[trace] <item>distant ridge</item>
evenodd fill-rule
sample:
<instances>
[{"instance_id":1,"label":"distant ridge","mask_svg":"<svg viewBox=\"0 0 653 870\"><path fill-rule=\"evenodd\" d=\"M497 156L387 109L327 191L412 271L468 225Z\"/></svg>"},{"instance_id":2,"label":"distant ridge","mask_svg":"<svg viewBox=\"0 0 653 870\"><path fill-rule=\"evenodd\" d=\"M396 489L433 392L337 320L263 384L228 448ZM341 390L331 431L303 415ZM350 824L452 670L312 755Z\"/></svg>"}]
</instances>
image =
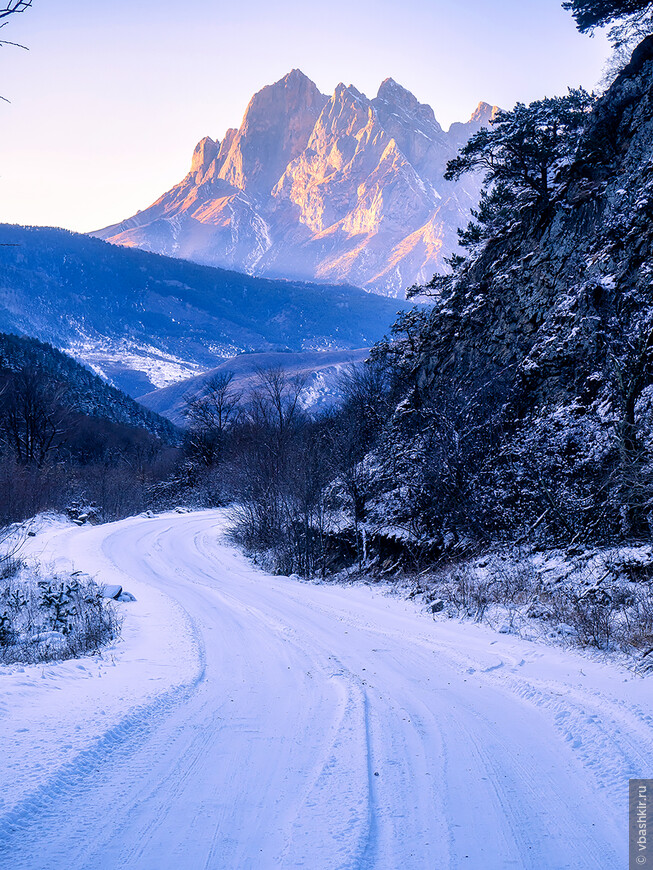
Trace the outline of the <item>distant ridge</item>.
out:
<instances>
[{"instance_id":1,"label":"distant ridge","mask_svg":"<svg viewBox=\"0 0 653 870\"><path fill-rule=\"evenodd\" d=\"M342 371L362 364L370 352L364 349L334 351L285 353L278 352L243 354L226 360L211 370L142 396L138 399L143 405L181 427L186 426L186 398L200 395L207 380L216 375L230 373L233 377L232 388L246 397L256 385L258 372L274 369L282 369L287 377L301 376L306 379L301 401L304 406L313 409L331 405L339 396L337 380Z\"/></svg>"},{"instance_id":2,"label":"distant ridge","mask_svg":"<svg viewBox=\"0 0 653 870\"><path fill-rule=\"evenodd\" d=\"M242 352L296 351L348 349L370 346L388 330L401 304L346 286L331 287L295 281L268 280L124 248L63 230L0 225L0 260L0 330L33 336L73 355L135 397L212 368L226 358Z\"/></svg>"},{"instance_id":3,"label":"distant ridge","mask_svg":"<svg viewBox=\"0 0 653 870\"><path fill-rule=\"evenodd\" d=\"M456 183L443 180L445 165L472 133L489 122L496 108L482 101L468 122L453 124L448 132L443 131L430 108L391 78L385 80L372 100L350 85L339 84L330 98L296 68L279 81L264 88L252 97L239 129L229 129L221 143L205 136L194 148L189 175L148 208L121 222L92 234L115 243L260 275L352 284L384 295L401 296L412 283L428 281L457 247L457 227L465 226L479 193L478 179L468 177Z\"/></svg>"}]
</instances>

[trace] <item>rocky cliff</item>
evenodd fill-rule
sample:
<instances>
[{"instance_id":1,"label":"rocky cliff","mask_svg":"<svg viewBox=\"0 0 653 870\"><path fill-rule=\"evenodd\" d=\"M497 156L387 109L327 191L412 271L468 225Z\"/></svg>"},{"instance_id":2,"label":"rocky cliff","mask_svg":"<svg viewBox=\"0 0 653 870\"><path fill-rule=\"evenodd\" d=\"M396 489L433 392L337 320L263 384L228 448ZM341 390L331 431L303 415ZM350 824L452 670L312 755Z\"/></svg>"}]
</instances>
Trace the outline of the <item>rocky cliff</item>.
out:
<instances>
[{"instance_id":1,"label":"rocky cliff","mask_svg":"<svg viewBox=\"0 0 653 870\"><path fill-rule=\"evenodd\" d=\"M369 516L387 524L394 513L394 524L424 539L469 541L519 533L522 540L588 540L650 536L653 526L653 36L639 45L630 62L590 113L575 157L559 169L551 201L542 207L516 205L509 220L462 269L428 314L415 312L396 326L398 341L379 350L399 374L405 387L386 439L374 456L375 479L392 481L390 488L381 487L370 503Z\"/></svg>"},{"instance_id":2,"label":"rocky cliff","mask_svg":"<svg viewBox=\"0 0 653 870\"><path fill-rule=\"evenodd\" d=\"M457 123L444 133L431 109L391 79L385 80L371 101L354 87L340 84L329 99L298 69L274 84L264 88L252 98L239 129L229 129L221 143L206 137L195 147L189 175L147 209L122 222L93 234L115 243L262 275L349 283L389 296L399 296L413 283L426 281L443 267L443 259L457 248L457 227L465 224L478 195L478 180L469 178L457 183L443 181L446 163L473 132L489 121L494 108L482 102L468 123Z\"/></svg>"},{"instance_id":3,"label":"rocky cliff","mask_svg":"<svg viewBox=\"0 0 653 870\"><path fill-rule=\"evenodd\" d=\"M543 400L549 409L553 400L578 401L588 378L607 371L617 343L631 343L649 334L653 298L653 36L640 45L630 63L590 114L575 162L560 172L552 202L545 211L526 209L489 242L482 253L463 274L449 298L438 301L427 332L434 344L427 345L422 362L422 377L428 382L444 342L451 360L465 357L479 365L481 356L502 368L510 365L521 385L522 404L530 409ZM586 396L597 394L598 382Z\"/></svg>"}]
</instances>

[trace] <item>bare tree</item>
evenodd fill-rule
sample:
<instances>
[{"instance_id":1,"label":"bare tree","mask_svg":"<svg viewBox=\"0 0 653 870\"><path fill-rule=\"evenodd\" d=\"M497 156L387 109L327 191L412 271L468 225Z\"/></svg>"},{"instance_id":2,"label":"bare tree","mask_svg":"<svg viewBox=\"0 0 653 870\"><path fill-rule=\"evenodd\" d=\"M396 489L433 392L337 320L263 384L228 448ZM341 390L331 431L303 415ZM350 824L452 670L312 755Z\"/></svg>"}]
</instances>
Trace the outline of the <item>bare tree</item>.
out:
<instances>
[{"instance_id":1,"label":"bare tree","mask_svg":"<svg viewBox=\"0 0 653 870\"><path fill-rule=\"evenodd\" d=\"M303 451L303 439L308 422L300 403L304 378L290 375L280 368L258 371L244 420L236 436L234 474L239 503L239 535L247 547L273 552L277 567L293 571L298 562L308 560L305 531L308 524L303 519L303 513L313 510L313 494L305 473L311 460ZM298 534L301 541L298 554Z\"/></svg>"},{"instance_id":2,"label":"bare tree","mask_svg":"<svg viewBox=\"0 0 653 870\"><path fill-rule=\"evenodd\" d=\"M291 376L280 367L263 370L257 370L257 384L252 393L252 413L273 429L280 444L288 438L301 411L300 398L305 386L306 378L300 375Z\"/></svg>"},{"instance_id":3,"label":"bare tree","mask_svg":"<svg viewBox=\"0 0 653 870\"><path fill-rule=\"evenodd\" d=\"M69 413L62 403L64 388L52 388L36 370L26 368L6 378L0 398L0 437L13 451L20 464L42 467L49 455L64 444L68 431Z\"/></svg>"},{"instance_id":4,"label":"bare tree","mask_svg":"<svg viewBox=\"0 0 653 870\"><path fill-rule=\"evenodd\" d=\"M191 454L198 458L206 466L218 465L223 458L227 433L241 414L242 392L233 388L234 372L221 372L207 379L200 393L185 396L186 405L185 416L189 426L188 443Z\"/></svg>"},{"instance_id":5,"label":"bare tree","mask_svg":"<svg viewBox=\"0 0 653 870\"><path fill-rule=\"evenodd\" d=\"M4 4L0 8L0 19L5 18L13 14L25 11L28 8L32 6L32 0L5 0Z\"/></svg>"},{"instance_id":6,"label":"bare tree","mask_svg":"<svg viewBox=\"0 0 653 870\"><path fill-rule=\"evenodd\" d=\"M5 0L4 4L0 5L0 20L6 18L11 15L22 12L32 6L32 0ZM27 47L18 43L0 39L0 45L10 45L27 50ZM0 25L0 28L4 28L9 22L4 20Z\"/></svg>"}]
</instances>

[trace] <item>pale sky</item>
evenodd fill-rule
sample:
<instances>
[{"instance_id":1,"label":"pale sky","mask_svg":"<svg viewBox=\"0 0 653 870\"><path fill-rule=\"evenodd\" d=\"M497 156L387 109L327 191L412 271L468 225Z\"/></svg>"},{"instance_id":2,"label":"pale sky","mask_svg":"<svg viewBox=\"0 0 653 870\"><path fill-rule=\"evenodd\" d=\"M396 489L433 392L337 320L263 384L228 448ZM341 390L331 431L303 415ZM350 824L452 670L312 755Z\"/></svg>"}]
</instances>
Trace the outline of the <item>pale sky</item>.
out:
<instances>
[{"instance_id":1,"label":"pale sky","mask_svg":"<svg viewBox=\"0 0 653 870\"><path fill-rule=\"evenodd\" d=\"M298 66L327 94L342 80L373 97L383 79L390 76L431 106L444 128L455 120L466 120L481 99L505 107L566 91L567 86L595 87L609 52L604 36L580 36L558 0L329 0L319 4L304 0L233 0L229 3L212 0L34 0L34 8L10 19L2 37L29 45L29 52L5 46L0 48L0 94L12 102L0 102L0 222L60 226L79 231L95 229L123 219L146 206L186 175L195 143L205 135L221 138L228 127L238 126L252 93Z\"/></svg>"}]
</instances>

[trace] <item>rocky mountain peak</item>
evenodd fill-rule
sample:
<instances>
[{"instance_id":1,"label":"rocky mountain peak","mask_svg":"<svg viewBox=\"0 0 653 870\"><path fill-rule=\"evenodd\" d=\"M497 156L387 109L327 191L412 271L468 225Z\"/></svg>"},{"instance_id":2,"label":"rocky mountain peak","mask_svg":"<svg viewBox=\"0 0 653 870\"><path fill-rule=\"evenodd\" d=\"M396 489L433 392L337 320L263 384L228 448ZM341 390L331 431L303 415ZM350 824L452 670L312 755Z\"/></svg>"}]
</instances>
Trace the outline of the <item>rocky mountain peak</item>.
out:
<instances>
[{"instance_id":1,"label":"rocky mountain peak","mask_svg":"<svg viewBox=\"0 0 653 870\"><path fill-rule=\"evenodd\" d=\"M499 109L499 107L491 105L487 102L481 101L470 117L469 123L474 123L483 126L490 122L494 117Z\"/></svg>"},{"instance_id":2,"label":"rocky mountain peak","mask_svg":"<svg viewBox=\"0 0 653 870\"><path fill-rule=\"evenodd\" d=\"M412 93L391 78L387 78L381 83L374 104L385 103L404 114L438 126L433 110L429 105L420 103Z\"/></svg>"},{"instance_id":3,"label":"rocky mountain peak","mask_svg":"<svg viewBox=\"0 0 653 870\"><path fill-rule=\"evenodd\" d=\"M331 101L335 103L363 103L367 105L369 102L366 96L353 85L346 85L341 82L336 87Z\"/></svg>"},{"instance_id":4,"label":"rocky mountain peak","mask_svg":"<svg viewBox=\"0 0 653 870\"><path fill-rule=\"evenodd\" d=\"M258 122L269 106L273 105L279 108L283 108L285 112L290 113L300 110L316 100L323 100L327 98L321 95L315 83L310 79L299 69L293 69L280 79L256 92L250 101L243 117L243 125Z\"/></svg>"},{"instance_id":5,"label":"rocky mountain peak","mask_svg":"<svg viewBox=\"0 0 653 870\"><path fill-rule=\"evenodd\" d=\"M191 165L191 175L200 176L204 174L218 154L219 144L210 137L206 136L196 146L193 153Z\"/></svg>"},{"instance_id":6,"label":"rocky mountain peak","mask_svg":"<svg viewBox=\"0 0 653 870\"><path fill-rule=\"evenodd\" d=\"M392 77L388 77L380 84L377 94L378 98L390 101L394 101L396 93L402 97L406 95L416 101L413 95L395 81Z\"/></svg>"},{"instance_id":7,"label":"rocky mountain peak","mask_svg":"<svg viewBox=\"0 0 653 870\"><path fill-rule=\"evenodd\" d=\"M500 110L498 106L482 101L481 100L467 122L455 122L449 127L448 135L452 142L456 143L458 147L462 146L469 138L472 135L483 126L488 126L490 122Z\"/></svg>"},{"instance_id":8,"label":"rocky mountain peak","mask_svg":"<svg viewBox=\"0 0 653 870\"><path fill-rule=\"evenodd\" d=\"M277 82L262 89L253 96L247 108L240 128L234 138L218 175L240 190L248 188L259 193L268 193L281 176L287 164L305 148L318 116L327 101L327 97L321 94L314 83L299 70L294 69Z\"/></svg>"},{"instance_id":9,"label":"rocky mountain peak","mask_svg":"<svg viewBox=\"0 0 653 870\"><path fill-rule=\"evenodd\" d=\"M389 77L379 87L377 97L372 100L372 106L383 128L396 143L399 149L408 161L419 173L430 181L440 179L443 169L443 155L449 156L450 148L446 141L446 137L436 119L432 108L425 104L420 103L412 93Z\"/></svg>"},{"instance_id":10,"label":"rocky mountain peak","mask_svg":"<svg viewBox=\"0 0 653 870\"><path fill-rule=\"evenodd\" d=\"M287 87L299 86L305 84L314 88L316 87L312 81L298 68L292 68L280 81Z\"/></svg>"},{"instance_id":11,"label":"rocky mountain peak","mask_svg":"<svg viewBox=\"0 0 653 870\"><path fill-rule=\"evenodd\" d=\"M308 141L308 150L323 155L324 159L334 166L340 167L351 158L357 146L354 138L370 121L370 101L352 85L347 86L340 82L336 87L333 95L326 103Z\"/></svg>"},{"instance_id":12,"label":"rocky mountain peak","mask_svg":"<svg viewBox=\"0 0 653 870\"><path fill-rule=\"evenodd\" d=\"M207 136L196 146L189 175L144 211L96 234L117 243L139 246L155 252L262 275L349 283L389 295L401 295L408 285L428 280L443 267L443 259L457 249L457 227L465 225L478 196L478 180L468 178L453 184L442 179L446 163L493 108L481 103L472 122L455 125L445 134L431 109L393 79L387 77L372 100L351 84L340 83L329 98L300 70L295 68L278 81L259 90L250 100L239 129L228 129L220 144Z\"/></svg>"}]
</instances>

